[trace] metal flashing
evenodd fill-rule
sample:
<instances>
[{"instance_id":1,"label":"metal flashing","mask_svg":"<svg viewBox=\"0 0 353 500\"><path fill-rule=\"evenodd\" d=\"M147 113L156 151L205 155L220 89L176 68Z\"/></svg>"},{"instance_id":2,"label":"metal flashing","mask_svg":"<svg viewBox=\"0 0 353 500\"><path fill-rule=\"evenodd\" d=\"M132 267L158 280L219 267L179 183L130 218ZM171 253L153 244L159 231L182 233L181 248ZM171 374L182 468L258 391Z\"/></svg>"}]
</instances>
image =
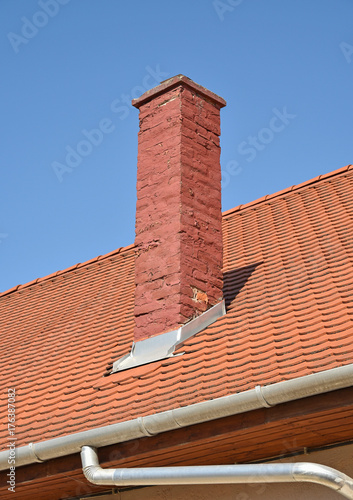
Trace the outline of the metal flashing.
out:
<instances>
[{"instance_id":1,"label":"metal flashing","mask_svg":"<svg viewBox=\"0 0 353 500\"><path fill-rule=\"evenodd\" d=\"M199 316L177 329L133 343L130 353L121 358L113 363L112 373L128 369L171 357L175 356L174 352L178 348L188 339L203 330L225 314L226 314L225 303L223 300Z\"/></svg>"}]
</instances>

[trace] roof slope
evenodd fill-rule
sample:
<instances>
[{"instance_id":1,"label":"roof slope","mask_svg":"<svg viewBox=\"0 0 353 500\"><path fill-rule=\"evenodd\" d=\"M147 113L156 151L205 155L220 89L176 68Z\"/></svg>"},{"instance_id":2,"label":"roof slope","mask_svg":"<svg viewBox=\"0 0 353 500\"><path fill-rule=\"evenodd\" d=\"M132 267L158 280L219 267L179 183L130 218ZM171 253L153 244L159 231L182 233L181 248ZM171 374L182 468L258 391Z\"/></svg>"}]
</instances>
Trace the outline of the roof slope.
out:
<instances>
[{"instance_id":1,"label":"roof slope","mask_svg":"<svg viewBox=\"0 0 353 500\"><path fill-rule=\"evenodd\" d=\"M250 389L259 384L268 384L348 364L353 362L353 166L348 166L335 172L227 212L223 214L225 295L228 309L227 315L188 341L182 349L183 355L107 376L111 364L130 350L133 334L134 247L131 246L0 294L1 370L1 387L16 389L16 433L18 446L113 423ZM8 433L6 422L1 419L0 437L7 445ZM7 404L6 393L1 391L1 407Z\"/></svg>"}]
</instances>

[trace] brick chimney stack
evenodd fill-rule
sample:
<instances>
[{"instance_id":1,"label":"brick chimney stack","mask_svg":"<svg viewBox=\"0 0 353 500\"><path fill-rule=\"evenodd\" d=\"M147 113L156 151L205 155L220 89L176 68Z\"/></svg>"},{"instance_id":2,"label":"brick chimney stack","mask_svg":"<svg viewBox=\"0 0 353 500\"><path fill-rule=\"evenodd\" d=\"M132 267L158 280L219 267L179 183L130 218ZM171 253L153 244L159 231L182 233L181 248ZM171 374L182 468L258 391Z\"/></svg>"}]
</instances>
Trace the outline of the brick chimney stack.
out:
<instances>
[{"instance_id":1,"label":"brick chimney stack","mask_svg":"<svg viewBox=\"0 0 353 500\"><path fill-rule=\"evenodd\" d=\"M220 133L220 109L226 105L224 100L183 75L178 75L163 82L133 101L133 105L140 111L140 129L138 137L138 165L137 180L135 288L135 342L173 330L186 323L222 300L221 174L219 137Z\"/></svg>"}]
</instances>

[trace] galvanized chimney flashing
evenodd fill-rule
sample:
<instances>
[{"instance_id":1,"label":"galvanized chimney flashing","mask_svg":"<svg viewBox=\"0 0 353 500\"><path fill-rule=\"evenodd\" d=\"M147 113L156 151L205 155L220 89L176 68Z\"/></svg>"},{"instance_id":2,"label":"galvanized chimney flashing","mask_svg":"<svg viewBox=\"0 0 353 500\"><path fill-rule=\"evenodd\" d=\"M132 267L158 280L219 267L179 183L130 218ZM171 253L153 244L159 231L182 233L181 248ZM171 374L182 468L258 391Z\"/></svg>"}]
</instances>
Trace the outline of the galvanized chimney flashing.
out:
<instances>
[{"instance_id":1,"label":"galvanized chimney flashing","mask_svg":"<svg viewBox=\"0 0 353 500\"><path fill-rule=\"evenodd\" d=\"M134 342L130 353L117 360L113 365L112 373L125 370L175 356L174 353L186 340L200 332L213 323L219 318L226 314L225 303L223 299L222 301L191 321L177 329L155 336L135 342Z\"/></svg>"}]
</instances>

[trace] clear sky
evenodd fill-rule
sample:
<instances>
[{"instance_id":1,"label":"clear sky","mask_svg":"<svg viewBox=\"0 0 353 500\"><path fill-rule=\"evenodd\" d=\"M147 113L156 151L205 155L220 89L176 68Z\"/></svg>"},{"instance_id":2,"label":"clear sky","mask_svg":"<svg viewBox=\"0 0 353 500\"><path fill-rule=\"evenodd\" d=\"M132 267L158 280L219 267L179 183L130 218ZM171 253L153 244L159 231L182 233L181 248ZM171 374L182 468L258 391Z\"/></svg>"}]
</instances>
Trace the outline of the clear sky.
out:
<instances>
[{"instance_id":1,"label":"clear sky","mask_svg":"<svg viewBox=\"0 0 353 500\"><path fill-rule=\"evenodd\" d=\"M226 99L228 106L221 111L222 129L223 210L228 209L353 163L353 0L133 0L0 0L1 109L0 292L132 243L134 239L138 111L129 104L131 99L169 77L182 73ZM99 135L90 131L101 128Z\"/></svg>"}]
</instances>

